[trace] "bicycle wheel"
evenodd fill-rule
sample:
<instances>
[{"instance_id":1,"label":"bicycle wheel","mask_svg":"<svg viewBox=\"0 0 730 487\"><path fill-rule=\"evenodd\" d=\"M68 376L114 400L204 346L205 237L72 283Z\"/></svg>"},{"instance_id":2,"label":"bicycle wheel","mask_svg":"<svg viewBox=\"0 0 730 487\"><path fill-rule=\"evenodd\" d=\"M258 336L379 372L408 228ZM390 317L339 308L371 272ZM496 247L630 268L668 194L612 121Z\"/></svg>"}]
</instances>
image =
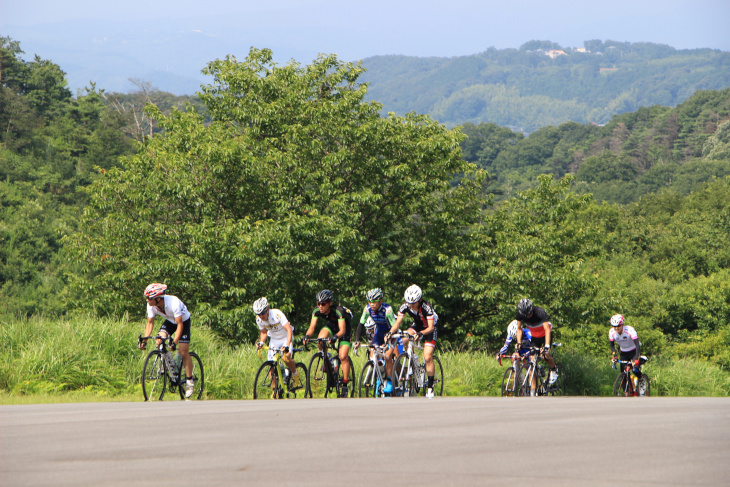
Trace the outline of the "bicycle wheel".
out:
<instances>
[{"instance_id":1,"label":"bicycle wheel","mask_svg":"<svg viewBox=\"0 0 730 487\"><path fill-rule=\"evenodd\" d=\"M308 397L322 398L327 396L326 395L328 387L327 371L323 352L317 352L311 357L308 368L306 395Z\"/></svg>"},{"instance_id":2,"label":"bicycle wheel","mask_svg":"<svg viewBox=\"0 0 730 487\"><path fill-rule=\"evenodd\" d=\"M308 372L306 366L300 362L296 362L296 369L298 376L298 385L293 376L290 378L289 383L287 389L287 398L296 398L298 393L302 393L304 398L307 396L306 391L307 391L306 386L308 379Z\"/></svg>"},{"instance_id":3,"label":"bicycle wheel","mask_svg":"<svg viewBox=\"0 0 730 487\"><path fill-rule=\"evenodd\" d=\"M614 384L613 393L614 396L621 397L629 396L630 394L631 380L625 372L621 372L617 377Z\"/></svg>"},{"instance_id":4,"label":"bicycle wheel","mask_svg":"<svg viewBox=\"0 0 730 487\"><path fill-rule=\"evenodd\" d=\"M344 377L339 357L335 356L332 363L336 364L334 368L337 372L336 381L334 385L337 393L336 397L354 397L356 384L354 364L349 356L347 358L350 368L349 366L348 390L345 396L342 391Z\"/></svg>"},{"instance_id":5,"label":"bicycle wheel","mask_svg":"<svg viewBox=\"0 0 730 487\"><path fill-rule=\"evenodd\" d=\"M533 379L537 379L535 376L535 369L534 365L530 363L531 364L525 364L521 366L520 371L518 375L519 386L518 391L518 396L530 397L532 388L532 383Z\"/></svg>"},{"instance_id":6,"label":"bicycle wheel","mask_svg":"<svg viewBox=\"0 0 730 487\"><path fill-rule=\"evenodd\" d=\"M165 369L164 362L160 350L153 350L148 355L145 362L141 379L143 393L145 401L153 401L162 400L166 391L168 378Z\"/></svg>"},{"instance_id":7,"label":"bicycle wheel","mask_svg":"<svg viewBox=\"0 0 730 487\"><path fill-rule=\"evenodd\" d=\"M382 386L379 382L375 367L375 361L369 360L363 367L358 385L358 397L379 397Z\"/></svg>"},{"instance_id":8,"label":"bicycle wheel","mask_svg":"<svg viewBox=\"0 0 730 487\"><path fill-rule=\"evenodd\" d=\"M190 352L193 368L191 377L193 378L194 386L191 396L186 399L194 400L201 399L204 391L205 382L204 381L204 371L201 359L199 357L195 352ZM181 378L179 388L179 392L181 399L185 400L186 379L185 378L186 372L183 366L179 374Z\"/></svg>"},{"instance_id":9,"label":"bicycle wheel","mask_svg":"<svg viewBox=\"0 0 730 487\"><path fill-rule=\"evenodd\" d=\"M643 396L650 396L650 380L649 376L644 373L642 373L642 377L640 380L638 389L641 396L642 388L644 393Z\"/></svg>"},{"instance_id":10,"label":"bicycle wheel","mask_svg":"<svg viewBox=\"0 0 730 487\"><path fill-rule=\"evenodd\" d=\"M565 395L566 391L567 374L565 370L560 363L556 363L556 369L558 373L558 377L556 381L552 384L547 384L547 389L548 395L559 396Z\"/></svg>"},{"instance_id":11,"label":"bicycle wheel","mask_svg":"<svg viewBox=\"0 0 730 487\"><path fill-rule=\"evenodd\" d=\"M411 364L408 355L404 353L399 356L394 366L392 379L393 387L393 395L395 396L410 397L415 390L415 379L411 368Z\"/></svg>"},{"instance_id":12,"label":"bicycle wheel","mask_svg":"<svg viewBox=\"0 0 730 487\"><path fill-rule=\"evenodd\" d=\"M278 378L276 369L277 365L274 361L267 361L262 364L258 370L255 378L253 394L253 399L264 399L268 398L277 399L282 396L282 391L278 384Z\"/></svg>"},{"instance_id":13,"label":"bicycle wheel","mask_svg":"<svg viewBox=\"0 0 730 487\"><path fill-rule=\"evenodd\" d=\"M519 384L518 375L514 367L509 367L505 372L503 376L502 384L501 389L501 395L504 397L513 397L519 395Z\"/></svg>"},{"instance_id":14,"label":"bicycle wheel","mask_svg":"<svg viewBox=\"0 0 730 487\"><path fill-rule=\"evenodd\" d=\"M443 368L440 360L438 356L434 355L433 358L435 370L434 380L433 384L433 388L435 396L442 396L443 394L444 383L443 374ZM426 387L424 387L423 395L425 395L426 391Z\"/></svg>"}]
</instances>

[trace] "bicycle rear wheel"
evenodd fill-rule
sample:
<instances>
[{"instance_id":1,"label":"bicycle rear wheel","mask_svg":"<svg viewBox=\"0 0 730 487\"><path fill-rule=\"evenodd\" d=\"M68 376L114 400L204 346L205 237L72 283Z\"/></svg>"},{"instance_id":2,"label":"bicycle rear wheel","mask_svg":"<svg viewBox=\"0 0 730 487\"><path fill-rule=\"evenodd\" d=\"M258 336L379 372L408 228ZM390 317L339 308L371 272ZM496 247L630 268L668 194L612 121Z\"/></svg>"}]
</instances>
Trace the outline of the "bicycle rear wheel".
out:
<instances>
[{"instance_id":1,"label":"bicycle rear wheel","mask_svg":"<svg viewBox=\"0 0 730 487\"><path fill-rule=\"evenodd\" d=\"M620 397L631 396L631 380L628 376L626 372L621 372L617 377L614 384L613 393L614 396Z\"/></svg>"},{"instance_id":2,"label":"bicycle rear wheel","mask_svg":"<svg viewBox=\"0 0 730 487\"><path fill-rule=\"evenodd\" d=\"M547 391L548 395L559 396L565 395L566 391L567 374L565 370L561 364L556 363L556 370L558 374L558 379L552 384L547 383Z\"/></svg>"},{"instance_id":3,"label":"bicycle rear wheel","mask_svg":"<svg viewBox=\"0 0 730 487\"><path fill-rule=\"evenodd\" d=\"M642 372L642 377L639 382L639 387L638 389L641 396L642 388L644 393L643 396L650 396L650 380L649 376Z\"/></svg>"},{"instance_id":4,"label":"bicycle rear wheel","mask_svg":"<svg viewBox=\"0 0 730 487\"><path fill-rule=\"evenodd\" d=\"M159 350L153 350L148 355L145 362L141 379L142 389L145 401L153 401L162 400L166 391L168 378L165 369L163 357Z\"/></svg>"},{"instance_id":5,"label":"bicycle rear wheel","mask_svg":"<svg viewBox=\"0 0 730 487\"><path fill-rule=\"evenodd\" d=\"M328 380L324 354L321 352L317 352L310 359L308 370L307 381L306 396L310 397L321 398L326 397L326 393L328 392Z\"/></svg>"},{"instance_id":6,"label":"bicycle rear wheel","mask_svg":"<svg viewBox=\"0 0 730 487\"><path fill-rule=\"evenodd\" d=\"M538 380L535 368L533 364L525 364L521 366L518 376L518 395L521 396L527 397L531 396L532 384L533 378L536 382ZM536 384L536 390L539 389L539 384Z\"/></svg>"},{"instance_id":7,"label":"bicycle rear wheel","mask_svg":"<svg viewBox=\"0 0 730 487\"><path fill-rule=\"evenodd\" d=\"M513 397L519 395L519 386L518 374L514 367L509 367L505 372L503 376L502 384L501 389L501 395L504 397Z\"/></svg>"},{"instance_id":8,"label":"bicycle rear wheel","mask_svg":"<svg viewBox=\"0 0 730 487\"><path fill-rule=\"evenodd\" d=\"M194 352L190 352L190 354L193 366L192 375L194 385L192 395L186 399L194 400L201 399L204 391L204 372L202 362L198 355ZM186 377L187 371L186 373L184 365L179 373L181 379L180 381L179 392L181 399L185 400Z\"/></svg>"},{"instance_id":9,"label":"bicycle rear wheel","mask_svg":"<svg viewBox=\"0 0 730 487\"><path fill-rule=\"evenodd\" d=\"M282 397L282 392L278 383L277 366L274 361L267 361L262 364L257 372L254 384L253 397L255 399L263 399L268 398L277 399Z\"/></svg>"},{"instance_id":10,"label":"bicycle rear wheel","mask_svg":"<svg viewBox=\"0 0 730 487\"><path fill-rule=\"evenodd\" d=\"M415 379L408 355L404 353L399 356L394 366L392 379L393 387L393 395L395 396L410 397L412 393L415 394Z\"/></svg>"},{"instance_id":11,"label":"bicycle rear wheel","mask_svg":"<svg viewBox=\"0 0 730 487\"><path fill-rule=\"evenodd\" d=\"M443 374L443 368L440 360L438 356L434 355L433 357L435 372L434 377L433 388L435 396L442 396L443 394L444 383ZM427 387L424 386L423 394L425 395Z\"/></svg>"}]
</instances>

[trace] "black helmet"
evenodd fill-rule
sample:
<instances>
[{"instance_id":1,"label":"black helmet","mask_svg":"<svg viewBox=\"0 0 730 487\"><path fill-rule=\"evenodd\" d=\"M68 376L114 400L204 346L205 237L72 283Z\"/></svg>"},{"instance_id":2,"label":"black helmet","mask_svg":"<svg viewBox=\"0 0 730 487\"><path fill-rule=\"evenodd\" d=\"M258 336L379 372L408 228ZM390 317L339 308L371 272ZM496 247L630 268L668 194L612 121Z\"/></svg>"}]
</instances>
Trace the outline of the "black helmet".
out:
<instances>
[{"instance_id":1,"label":"black helmet","mask_svg":"<svg viewBox=\"0 0 730 487\"><path fill-rule=\"evenodd\" d=\"M333 299L333 295L332 291L331 291L327 289L320 291L316 296L316 300L319 302L331 302Z\"/></svg>"},{"instance_id":2,"label":"black helmet","mask_svg":"<svg viewBox=\"0 0 730 487\"><path fill-rule=\"evenodd\" d=\"M524 316L529 316L533 310L533 304L529 299L525 298L522 298L518 304L517 308L520 314Z\"/></svg>"}]
</instances>

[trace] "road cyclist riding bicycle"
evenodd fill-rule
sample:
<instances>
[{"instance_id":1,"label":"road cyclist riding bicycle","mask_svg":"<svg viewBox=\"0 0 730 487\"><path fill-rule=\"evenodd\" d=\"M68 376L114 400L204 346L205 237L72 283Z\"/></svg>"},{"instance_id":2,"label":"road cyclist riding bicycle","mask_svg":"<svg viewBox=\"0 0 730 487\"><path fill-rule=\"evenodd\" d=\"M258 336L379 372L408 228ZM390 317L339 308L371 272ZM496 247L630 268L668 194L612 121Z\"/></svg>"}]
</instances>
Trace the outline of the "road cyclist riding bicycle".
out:
<instances>
[{"instance_id":1,"label":"road cyclist riding bicycle","mask_svg":"<svg viewBox=\"0 0 730 487\"><path fill-rule=\"evenodd\" d=\"M422 299L422 291L420 287L414 284L407 288L404 294L404 302L398 310L396 321L391 328L389 334L396 334L407 313L413 320L413 324L407 329L403 339L405 348L408 344L408 335L413 338L423 338L423 352L427 375L426 398L434 398L434 393L433 389L435 370L433 357L436 346L438 317L432 305Z\"/></svg>"},{"instance_id":2,"label":"road cyclist riding bicycle","mask_svg":"<svg viewBox=\"0 0 730 487\"><path fill-rule=\"evenodd\" d=\"M507 338L503 346L496 355L496 357L501 367L501 358L509 358L513 364L505 371L501 388L503 396L517 396L519 392L519 377L522 365L529 358L531 343L531 334L528 328L522 328L522 335L521 346L517 347L516 336L520 325L517 320L513 320L509 325L507 331ZM511 355L507 354L509 347L514 341L515 349Z\"/></svg>"},{"instance_id":3,"label":"road cyclist riding bicycle","mask_svg":"<svg viewBox=\"0 0 730 487\"><path fill-rule=\"evenodd\" d=\"M558 378L558 372L556 368L555 363L550 353L550 349L552 342L552 323L550 323L546 312L543 308L536 306L527 298L523 298L518 303L517 308L516 321L530 330L532 346L543 350L542 356L548 364L550 371L548 382L552 384L556 382ZM516 347L521 347L523 338L522 325L517 329L516 338Z\"/></svg>"},{"instance_id":4,"label":"road cyclist riding bicycle","mask_svg":"<svg viewBox=\"0 0 730 487\"><path fill-rule=\"evenodd\" d=\"M609 343L612 354L612 363L616 364L617 361L629 361L633 362L634 387L640 396L645 395L646 389L645 381L641 380L642 376L641 368L642 360L646 362L646 357L641 357L641 345L636 330L632 327L624 324L625 318L620 314L616 314L610 319L611 327L609 331ZM619 345L620 357L617 357L617 352L615 346L616 342Z\"/></svg>"},{"instance_id":5,"label":"road cyclist riding bicycle","mask_svg":"<svg viewBox=\"0 0 730 487\"><path fill-rule=\"evenodd\" d=\"M283 353L282 359L291 373L291 382L290 387L294 389L302 387L302 379L299 374L295 362L292 357L294 329L282 311L275 308L270 308L268 301L266 297L262 297L253 303L253 311L256 315L256 323L260 332L259 340L256 345L258 351L264 346L267 335L270 340L267 360L271 361L275 360L276 349L281 349Z\"/></svg>"},{"instance_id":6,"label":"road cyclist riding bicycle","mask_svg":"<svg viewBox=\"0 0 730 487\"><path fill-rule=\"evenodd\" d=\"M174 347L179 351L186 374L185 389L185 397L190 398L194 393L193 364L189 351L191 327L191 316L185 305L178 297L165 294L168 286L161 283L152 283L145 289L144 294L147 301L147 322L144 337L150 336L154 325L155 316L161 316L165 319L157 334L162 338L156 340L158 345L169 336L173 336ZM146 338L140 341L138 346L143 351L146 347Z\"/></svg>"},{"instance_id":7,"label":"road cyclist riding bicycle","mask_svg":"<svg viewBox=\"0 0 730 487\"><path fill-rule=\"evenodd\" d=\"M363 328L367 329L367 324L372 322L373 334L369 344L375 346L381 346L385 344L385 335L391 328L395 324L396 318L391 306L383 301L384 294L382 289L378 288L370 289L366 294L368 304L364 307L356 333L355 340L353 347L357 350L360 345L360 340L363 333ZM390 379L392 374L394 350L398 348L389 348L385 354L386 373L388 378L384 387L384 392L388 394L392 392L392 383ZM374 353L374 349L372 349L371 358Z\"/></svg>"},{"instance_id":8,"label":"road cyclist riding bicycle","mask_svg":"<svg viewBox=\"0 0 730 487\"><path fill-rule=\"evenodd\" d=\"M325 289L316 294L318 308L313 311L310 325L303 338L303 343L306 347L307 342L314 333L319 319L323 319L324 323L317 338L329 338L332 344L339 340L338 355L341 363L342 381L340 392L340 397L348 397L348 386L351 377L354 377L354 372L349 355L351 335L351 328L352 312L340 304L333 304L333 295L332 291ZM311 374L316 373L312 370Z\"/></svg>"}]
</instances>

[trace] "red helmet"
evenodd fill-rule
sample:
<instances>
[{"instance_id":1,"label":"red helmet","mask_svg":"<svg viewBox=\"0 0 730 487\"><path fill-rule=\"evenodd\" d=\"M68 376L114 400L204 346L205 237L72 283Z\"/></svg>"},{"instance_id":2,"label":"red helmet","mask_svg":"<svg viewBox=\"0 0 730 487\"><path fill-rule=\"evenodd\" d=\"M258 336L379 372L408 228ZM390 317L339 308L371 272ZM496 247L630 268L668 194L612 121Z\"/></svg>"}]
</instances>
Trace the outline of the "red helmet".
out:
<instances>
[{"instance_id":1,"label":"red helmet","mask_svg":"<svg viewBox=\"0 0 730 487\"><path fill-rule=\"evenodd\" d=\"M167 288L167 285L160 283L152 283L146 287L144 292L145 298L149 299L157 297L164 294Z\"/></svg>"},{"instance_id":2,"label":"red helmet","mask_svg":"<svg viewBox=\"0 0 730 487\"><path fill-rule=\"evenodd\" d=\"M619 327L623 325L624 321L624 316L619 314L612 316L610 322L613 327Z\"/></svg>"}]
</instances>

